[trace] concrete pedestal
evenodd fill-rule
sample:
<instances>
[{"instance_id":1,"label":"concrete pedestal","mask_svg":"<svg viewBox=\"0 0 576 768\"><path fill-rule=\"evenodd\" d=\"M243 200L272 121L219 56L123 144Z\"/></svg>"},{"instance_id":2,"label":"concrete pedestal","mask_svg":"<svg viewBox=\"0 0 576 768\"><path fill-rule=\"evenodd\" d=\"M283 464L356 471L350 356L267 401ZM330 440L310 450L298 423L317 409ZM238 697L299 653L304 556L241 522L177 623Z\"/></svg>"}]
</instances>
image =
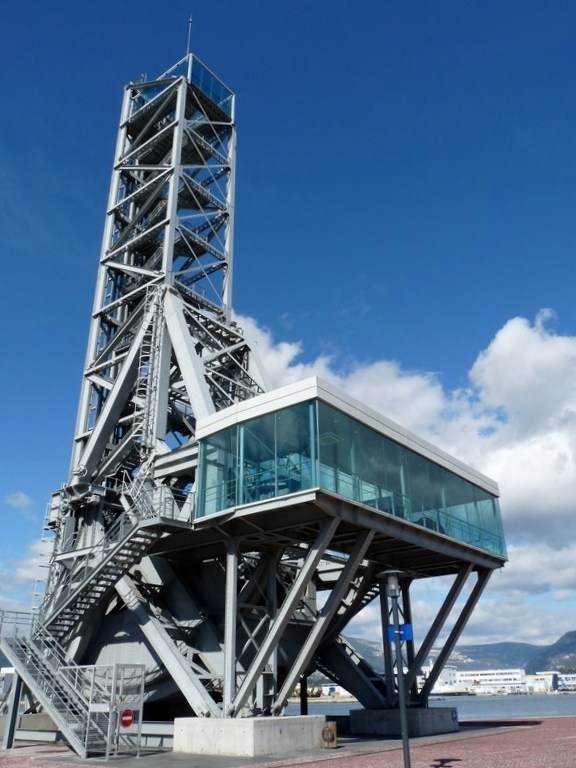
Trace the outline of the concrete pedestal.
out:
<instances>
[{"instance_id":1,"label":"concrete pedestal","mask_svg":"<svg viewBox=\"0 0 576 768\"><path fill-rule=\"evenodd\" d=\"M18 715L16 723L16 734L18 739L45 741L56 741L58 736L58 729L50 717L50 716L44 713L36 714L24 714ZM3 739L7 720L6 716L2 715L0 718L0 739Z\"/></svg>"},{"instance_id":2,"label":"concrete pedestal","mask_svg":"<svg viewBox=\"0 0 576 768\"><path fill-rule=\"evenodd\" d=\"M458 731L459 727L456 708L432 708L428 709L407 709L408 732L410 737L434 735ZM369 710L359 709L350 711L350 731L352 735L364 735L371 736L375 735L401 737L400 715L398 710Z\"/></svg>"},{"instance_id":3,"label":"concrete pedestal","mask_svg":"<svg viewBox=\"0 0 576 768\"><path fill-rule=\"evenodd\" d=\"M223 718L177 718L174 722L174 734L173 751L190 754L245 756L249 757L292 753L297 751L323 748L322 732L326 721L323 716L295 716L291 717Z\"/></svg>"}]
</instances>

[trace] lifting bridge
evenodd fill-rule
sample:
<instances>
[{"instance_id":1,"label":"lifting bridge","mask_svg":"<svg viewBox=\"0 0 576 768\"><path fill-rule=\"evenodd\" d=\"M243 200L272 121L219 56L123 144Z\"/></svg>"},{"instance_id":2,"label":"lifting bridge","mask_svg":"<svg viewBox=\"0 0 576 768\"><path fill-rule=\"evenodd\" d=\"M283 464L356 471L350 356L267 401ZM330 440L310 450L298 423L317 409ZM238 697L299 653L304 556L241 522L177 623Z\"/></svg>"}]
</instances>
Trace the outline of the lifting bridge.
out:
<instances>
[{"instance_id":1,"label":"lifting bridge","mask_svg":"<svg viewBox=\"0 0 576 768\"><path fill-rule=\"evenodd\" d=\"M115 708L113 688L95 683L94 669L139 669L144 719L156 720L189 714L199 717L232 718L263 714L281 715L296 685L317 670L345 688L367 709L391 709L399 705L392 650L386 638L391 612L384 581L389 570L399 571L403 620L412 624L411 587L422 580L449 576L445 600L416 650L412 639L404 644L405 689L411 706L425 706L431 688L493 572L507 560L495 483L316 378L271 391L256 349L232 317L233 217L236 131L234 94L191 53L157 79L128 84L124 93L69 478L52 496L48 524L55 542L43 604L33 616L3 612L0 644L16 671L15 699L23 685L30 700L48 712L72 747L82 756L108 750ZM384 671L374 669L345 636L349 622L370 604L378 605L383 639ZM423 689L416 686L418 672L441 635L448 639Z\"/></svg>"}]
</instances>

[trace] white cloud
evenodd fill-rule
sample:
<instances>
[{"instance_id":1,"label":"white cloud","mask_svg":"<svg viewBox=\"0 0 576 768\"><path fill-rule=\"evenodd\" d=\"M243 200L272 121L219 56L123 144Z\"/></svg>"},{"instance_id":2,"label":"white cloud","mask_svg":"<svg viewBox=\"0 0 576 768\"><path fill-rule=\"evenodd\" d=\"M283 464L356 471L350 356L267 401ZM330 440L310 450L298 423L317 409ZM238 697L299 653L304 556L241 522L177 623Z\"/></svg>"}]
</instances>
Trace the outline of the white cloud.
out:
<instances>
[{"instance_id":1,"label":"white cloud","mask_svg":"<svg viewBox=\"0 0 576 768\"><path fill-rule=\"evenodd\" d=\"M25 557L13 562L7 561L0 570L0 577L2 588L0 595L0 603L4 609L27 611L39 604L48 574L48 566L53 546L53 539L42 539L35 540L29 547Z\"/></svg>"},{"instance_id":2,"label":"white cloud","mask_svg":"<svg viewBox=\"0 0 576 768\"><path fill-rule=\"evenodd\" d=\"M22 491L17 491L9 494L5 498L5 503L13 509L14 509L20 518L30 522L38 523L38 517L34 507L35 506L32 498Z\"/></svg>"},{"instance_id":3,"label":"white cloud","mask_svg":"<svg viewBox=\"0 0 576 768\"><path fill-rule=\"evenodd\" d=\"M47 576L47 566L52 552L53 544L53 539L39 539L32 543L25 558L19 561L14 573L14 582L18 585L27 585L45 581Z\"/></svg>"},{"instance_id":4,"label":"white cloud","mask_svg":"<svg viewBox=\"0 0 576 768\"><path fill-rule=\"evenodd\" d=\"M515 318L506 323L485 351L480 354L470 373L471 382L480 391L483 403L489 407L504 409L508 415L506 435L517 439L532 438L546 433L552 429L560 429L576 422L576 337L557 336L549 327L554 315L548 310L542 310L532 326L525 318Z\"/></svg>"},{"instance_id":5,"label":"white cloud","mask_svg":"<svg viewBox=\"0 0 576 768\"><path fill-rule=\"evenodd\" d=\"M436 373L405 371L397 362L384 360L356 364L341 371L337 358L321 357L309 363L300 362L301 344L274 341L271 334L249 318L240 318L241 324L254 339L274 387L317 374L380 412L436 444L499 482L504 523L507 535L510 561L503 570L493 575L486 592L472 616L463 639L467 642L494 642L504 640L551 642L564 632L575 628L576 586L576 364L576 337L558 335L552 330L553 313L543 309L532 323L524 318L514 318L507 322L478 356L469 373L469 386L448 392ZM423 597L413 607L423 620L433 615L440 600L432 580L424 586ZM369 634L369 627L380 620L376 610L371 608L355 622L355 629Z\"/></svg>"},{"instance_id":6,"label":"white cloud","mask_svg":"<svg viewBox=\"0 0 576 768\"><path fill-rule=\"evenodd\" d=\"M556 335L551 327L552 313L543 310L532 323L523 318L513 318L502 327L471 368L468 387L447 391L437 373L406 371L396 361L380 360L341 366L338 359L325 356L303 363L301 343L277 341L251 318L237 318L260 355L272 388L316 374L500 482L503 518L508 540L510 562L494 574L461 639L465 643L502 641L551 642L575 627L576 589L576 393L576 337ZM445 579L430 579L420 584L414 595L413 616L425 626L435 615L446 593ZM24 583L45 577L43 544L37 543L11 574L4 573L4 590L20 591ZM355 622L354 631L370 636L371 628L381 620L375 602ZM6 503L22 511L33 503L25 493L17 492L6 498Z\"/></svg>"},{"instance_id":7,"label":"white cloud","mask_svg":"<svg viewBox=\"0 0 576 768\"><path fill-rule=\"evenodd\" d=\"M21 491L19 491L8 494L5 499L5 503L14 508L19 509L24 509L28 508L33 505L33 500L25 493Z\"/></svg>"}]
</instances>

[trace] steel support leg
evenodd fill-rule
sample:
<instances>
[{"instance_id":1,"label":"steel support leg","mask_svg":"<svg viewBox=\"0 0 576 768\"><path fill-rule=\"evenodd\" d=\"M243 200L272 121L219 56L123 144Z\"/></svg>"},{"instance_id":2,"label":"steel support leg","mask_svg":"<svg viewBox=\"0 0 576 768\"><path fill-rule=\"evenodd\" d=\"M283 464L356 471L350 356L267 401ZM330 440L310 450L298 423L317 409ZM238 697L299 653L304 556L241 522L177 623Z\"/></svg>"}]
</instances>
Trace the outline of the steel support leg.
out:
<instances>
[{"instance_id":1,"label":"steel support leg","mask_svg":"<svg viewBox=\"0 0 576 768\"><path fill-rule=\"evenodd\" d=\"M294 688L298 679L305 670L322 639L323 635L346 593L353 578L374 536L375 531L368 531L360 535L328 598L298 654L282 687L278 694L274 707L275 714L280 711Z\"/></svg>"},{"instance_id":2,"label":"steel support leg","mask_svg":"<svg viewBox=\"0 0 576 768\"><path fill-rule=\"evenodd\" d=\"M327 549L339 523L339 519L333 518L322 525L315 541L311 546L296 579L272 623L268 634L255 656L247 672L231 707L231 713L236 714L245 703L270 657L305 591L308 583L314 573L319 562Z\"/></svg>"},{"instance_id":3,"label":"steel support leg","mask_svg":"<svg viewBox=\"0 0 576 768\"><path fill-rule=\"evenodd\" d=\"M385 580L380 580L380 604L383 647L386 687L386 700L388 707L392 707L394 700L394 662L391 645L388 639L389 628L391 625L390 618L391 610L387 593Z\"/></svg>"},{"instance_id":4,"label":"steel support leg","mask_svg":"<svg viewBox=\"0 0 576 768\"><path fill-rule=\"evenodd\" d=\"M409 687L415 684L418 672L424 664L436 642L439 635L446 621L465 585L472 570L472 566L468 564L461 568L431 626L423 642L420 647L415 659L413 668L408 671L406 682ZM434 685L441 671L441 667L437 669L432 686ZM422 691L418 696L422 701Z\"/></svg>"},{"instance_id":5,"label":"steel support leg","mask_svg":"<svg viewBox=\"0 0 576 768\"><path fill-rule=\"evenodd\" d=\"M160 621L154 613L150 605L140 593L132 581L127 575L120 579L115 588L129 610L133 611L144 635L158 656L188 702L197 715L221 717L222 711L205 688L201 680L194 672L185 659L176 648L172 640Z\"/></svg>"},{"instance_id":6,"label":"steel support leg","mask_svg":"<svg viewBox=\"0 0 576 768\"><path fill-rule=\"evenodd\" d=\"M416 676L419 670L415 665L415 653L413 633L411 639L405 640L406 660L407 673L404 677L405 688L409 701L413 698L417 698L417 689L416 680L412 683L407 679L411 672ZM404 623L409 625L413 625L412 616L410 588L412 582L412 578L405 578L400 583L402 598L402 608Z\"/></svg>"},{"instance_id":7,"label":"steel support leg","mask_svg":"<svg viewBox=\"0 0 576 768\"><path fill-rule=\"evenodd\" d=\"M414 669L408 673L407 685L413 685L416 681L416 676L424 664L436 642L441 631L468 579L472 570L472 565L465 565L460 570L432 624L414 660Z\"/></svg>"},{"instance_id":8,"label":"steel support leg","mask_svg":"<svg viewBox=\"0 0 576 768\"><path fill-rule=\"evenodd\" d=\"M15 672L10 693L10 701L5 726L2 746L4 750L11 749L13 745L19 712L18 712L22 691L23 682L20 676Z\"/></svg>"},{"instance_id":9,"label":"steel support leg","mask_svg":"<svg viewBox=\"0 0 576 768\"><path fill-rule=\"evenodd\" d=\"M491 576L492 570L484 570L478 571L478 578L444 646L435 663L433 668L420 693L421 698L424 702L428 697L437 679L439 674L454 648L467 622Z\"/></svg>"},{"instance_id":10,"label":"steel support leg","mask_svg":"<svg viewBox=\"0 0 576 768\"><path fill-rule=\"evenodd\" d=\"M236 635L238 604L238 552L236 542L230 538L227 542L226 569L225 621L224 638L224 669L223 692L223 707L224 713L228 714L229 708L236 692Z\"/></svg>"}]
</instances>

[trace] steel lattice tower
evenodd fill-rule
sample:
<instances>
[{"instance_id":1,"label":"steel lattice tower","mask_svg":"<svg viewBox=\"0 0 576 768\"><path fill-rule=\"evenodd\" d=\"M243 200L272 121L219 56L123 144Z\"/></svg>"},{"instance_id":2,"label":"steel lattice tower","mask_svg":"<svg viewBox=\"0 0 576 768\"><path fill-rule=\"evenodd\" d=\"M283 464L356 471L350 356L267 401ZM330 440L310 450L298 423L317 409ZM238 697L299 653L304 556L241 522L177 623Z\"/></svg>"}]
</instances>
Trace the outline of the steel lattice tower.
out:
<instances>
[{"instance_id":1,"label":"steel lattice tower","mask_svg":"<svg viewBox=\"0 0 576 768\"><path fill-rule=\"evenodd\" d=\"M129 84L124 94L77 425L69 484L54 495L52 521L58 541L40 618L76 660L106 658L109 639L94 635L94 612L114 611L118 599L147 602L127 574L136 563L144 590L149 589L144 557L156 540L189 526L193 512L197 448L194 438L197 419L265 391L262 372L240 328L231 318L231 296L235 155L234 94L194 56L189 55L157 80ZM156 671L162 679L171 665L181 666L184 654L175 641L176 620L157 627L152 646L163 662ZM211 696L195 691L199 684L190 666L187 699L198 713L219 714ZM97 547L114 548L113 558L103 557ZM197 608L189 601L186 609L195 613ZM143 527L143 520L156 521Z\"/></svg>"},{"instance_id":2,"label":"steel lattice tower","mask_svg":"<svg viewBox=\"0 0 576 768\"><path fill-rule=\"evenodd\" d=\"M341 635L353 617L378 598L385 632L392 611L383 585L385 569L400 569L403 619L411 621L410 586L414 579L451 574L455 579L417 654L412 640L406 643L406 688L414 705L422 705L494 569L506 560L499 528L477 545L470 509L489 510L499 525L495 484L354 405L340 405L336 394L316 385L280 396L267 391L263 367L231 314L235 138L234 94L191 54L158 79L128 84L124 94L68 484L53 494L48 523L56 539L44 601L26 640L16 640L4 615L1 643L33 698L51 714L76 750L87 755L107 729L91 718L78 685L70 686L67 670L114 664L139 664L144 670L145 716L166 720L182 713L223 718L266 713L281 714L296 684L317 669L352 692L367 709L395 708L398 701L391 648L384 641L385 673L375 671ZM412 485L436 483L435 514L409 503L405 467L399 465L400 489L385 488L385 481L361 476L372 462L365 446L376 439L376 428L412 461ZM470 578L476 578L433 673L422 690L416 689L416 676ZM353 432L367 438L348 454L355 467L344 470L337 451L343 414L319 417L316 401L357 414ZM473 490L457 529L448 530L447 474L459 494ZM196 498L203 455L221 505L207 512L205 471L202 510ZM306 454L290 409L306 395L301 428L316 433L316 448ZM267 429L248 433L227 424L250 417L253 402ZM206 446L199 459L197 424L205 424ZM226 414L226 441L218 437L218 414ZM273 413L275 398L284 403L283 417ZM263 479L265 466L273 469L272 481ZM322 427L322 418L333 418L334 428ZM79 720L68 721L72 701Z\"/></svg>"}]
</instances>

